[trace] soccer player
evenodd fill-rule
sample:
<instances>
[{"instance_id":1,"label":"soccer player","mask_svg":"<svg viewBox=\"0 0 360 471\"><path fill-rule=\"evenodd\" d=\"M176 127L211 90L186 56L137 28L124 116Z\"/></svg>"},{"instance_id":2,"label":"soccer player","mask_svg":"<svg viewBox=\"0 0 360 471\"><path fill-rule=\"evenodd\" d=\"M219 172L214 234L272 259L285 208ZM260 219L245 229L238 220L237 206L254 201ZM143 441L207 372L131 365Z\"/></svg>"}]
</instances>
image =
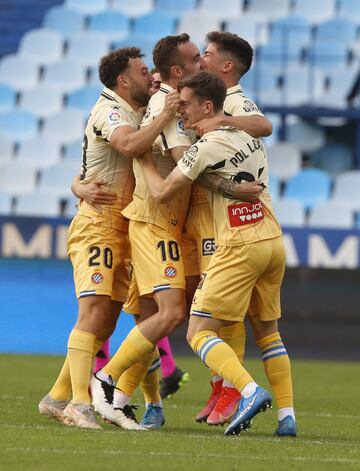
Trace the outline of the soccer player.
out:
<instances>
[{"instance_id":1,"label":"soccer player","mask_svg":"<svg viewBox=\"0 0 360 471\"><path fill-rule=\"evenodd\" d=\"M270 334L277 332L277 320L280 316L280 288L285 268L285 257L280 227L273 213L268 189L268 171L266 153L261 141L231 127L223 127L207 133L185 153L175 169L164 180L157 172L150 157L140 160L150 192L158 203L168 203L179 191L190 186L201 174L215 172L232 180L259 179L265 190L255 203L245 203L240 200L230 200L218 194L211 193L210 202L214 220L216 249L197 289L193 300L187 337L191 346L205 364L236 387L241 395L241 400L234 418L226 430L224 435L235 434L249 427L254 416L271 405L271 398L268 392L259 386L244 368L231 347L218 337L218 333L221 328L243 320L247 312L255 323ZM180 98L180 108L186 128L193 125L199 118L220 116L226 95L226 84L220 79L209 72L201 72L179 82ZM284 348L281 343L275 340L270 347L269 356L280 355Z\"/></svg>"},{"instance_id":2,"label":"soccer player","mask_svg":"<svg viewBox=\"0 0 360 471\"><path fill-rule=\"evenodd\" d=\"M132 251L132 261L135 276L140 295L140 305L142 318L129 334L112 359L105 368L96 374L91 383L94 406L105 418L112 413L106 391L113 385L113 379L117 382L113 400L114 405L125 399L120 393L125 387L120 385L123 373L141 359L152 355L157 341L170 333L185 320L186 313L184 268L180 248L181 235L188 208L190 188L180 193L168 205L159 204L151 197L138 162L134 160L134 169L136 185L132 201L122 213L130 219L129 232ZM161 74L162 82L159 92L152 96L142 123L142 128L146 128L161 111L164 105L165 97L176 88L181 78L199 70L202 65L200 53L187 34L168 36L159 40L153 51L154 63ZM165 176L174 168L175 163L192 144L192 139L184 128L182 119L178 117L171 121L154 143L152 150L153 158L160 173ZM164 421L161 398L158 390L154 390L146 399L146 411L140 423L147 428L160 428ZM222 190L223 178L215 178L215 188ZM254 185L250 185L252 192Z\"/></svg>"},{"instance_id":3,"label":"soccer player","mask_svg":"<svg viewBox=\"0 0 360 471\"><path fill-rule=\"evenodd\" d=\"M222 125L230 125L246 132L254 137L261 137L271 134L272 126L269 120L261 113L257 107L243 92L239 83L241 77L251 66L253 52L251 47L245 40L234 34L215 31L208 34L206 39L208 44L203 56L205 68L214 73L225 81L227 88L227 93L224 105L224 113L214 118L205 118L194 125L199 136L210 130L214 130ZM187 277L187 285L194 288L187 291L192 298L199 280L199 275L206 270L215 246L212 216L206 193L196 183L192 188L191 203L185 226L182 248L184 256L185 270ZM218 425L229 421L236 410L240 397L237 389L213 372L211 382L212 390L208 401L204 408L197 414L196 421L200 422L205 421L210 425ZM243 362L245 343L245 330L242 322L232 326L223 327L219 334L222 339L231 344L240 361Z\"/></svg>"},{"instance_id":4,"label":"soccer player","mask_svg":"<svg viewBox=\"0 0 360 471\"><path fill-rule=\"evenodd\" d=\"M62 369L52 389L39 403L40 413L65 424L72 424L86 428L100 428L90 404L91 400L88 390L93 357L104 342L112 333L128 291L130 248L128 237L128 220L120 213L131 200L134 184L131 159L149 149L157 136L172 118L178 104L176 94L167 96L166 104L163 109L147 128L137 130L143 113L138 110L148 103L152 77L142 59L143 55L138 48L124 48L110 53L101 59L99 70L100 79L105 87L92 110L85 130L81 178L85 183L100 179L107 182L105 188L113 190L117 195L116 204L94 207L82 201L69 229L68 252L74 271L74 279L78 304L78 318L68 340L68 352Z\"/></svg>"},{"instance_id":5,"label":"soccer player","mask_svg":"<svg viewBox=\"0 0 360 471\"><path fill-rule=\"evenodd\" d=\"M220 126L233 126L243 130L254 137L260 137L266 135L270 130L262 114L252 100L245 96L238 82L245 73L250 69L253 56L253 51L250 45L245 40L234 34L226 32L212 32L207 35L207 46L203 58L206 65L206 69L224 80L227 87L227 93L224 104L224 113L212 118L202 120L195 125L201 135ZM278 419L277 436L296 435L296 427L293 400L292 382L290 361L281 339L279 332L276 330L269 332L262 323L258 322L256 318L250 317L251 323L256 341L262 355L265 371L276 400ZM217 423L219 419L227 417L225 404L231 404L231 400L226 401L223 390L214 412L209 418ZM268 353L274 345L283 347L277 351L276 356ZM226 392L228 397L233 390L228 388ZM232 393L230 397L235 397Z\"/></svg>"}]
</instances>

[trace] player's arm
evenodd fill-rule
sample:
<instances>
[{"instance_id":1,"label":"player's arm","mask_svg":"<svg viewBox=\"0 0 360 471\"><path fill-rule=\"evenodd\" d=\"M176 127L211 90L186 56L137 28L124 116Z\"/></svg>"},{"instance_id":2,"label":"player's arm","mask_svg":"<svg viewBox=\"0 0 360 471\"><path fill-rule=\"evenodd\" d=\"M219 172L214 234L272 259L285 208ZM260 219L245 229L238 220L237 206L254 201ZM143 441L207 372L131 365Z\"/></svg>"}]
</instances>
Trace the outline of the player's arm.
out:
<instances>
[{"instance_id":1,"label":"player's arm","mask_svg":"<svg viewBox=\"0 0 360 471\"><path fill-rule=\"evenodd\" d=\"M173 170L165 179L159 175L154 164L151 153L146 153L139 161L143 171L143 174L150 192L157 203L165 203L169 201L182 189L192 184L192 180L184 175L177 166Z\"/></svg>"},{"instance_id":2,"label":"player's arm","mask_svg":"<svg viewBox=\"0 0 360 471\"><path fill-rule=\"evenodd\" d=\"M88 203L94 206L103 205L111 205L115 203L117 198L117 193L103 189L102 186L106 184L105 180L97 179L88 183L82 183L79 175L74 177L71 185L71 189L74 195L78 198L84 200Z\"/></svg>"},{"instance_id":3,"label":"player's arm","mask_svg":"<svg viewBox=\"0 0 360 471\"><path fill-rule=\"evenodd\" d=\"M144 154L152 145L156 138L162 131L175 115L179 104L179 95L175 92L171 92L166 96L164 109L161 112L149 125L145 126L139 130L135 130L129 126L119 126L113 131L110 137L110 145L127 158L135 158Z\"/></svg>"},{"instance_id":4,"label":"player's arm","mask_svg":"<svg viewBox=\"0 0 360 471\"><path fill-rule=\"evenodd\" d=\"M205 173L196 178L196 183L198 183L204 188L215 193L218 193L227 198L238 199L242 201L251 202L255 201L261 194L264 188L262 184L259 181L238 183L234 181L226 179L216 174L205 174Z\"/></svg>"},{"instance_id":5,"label":"player's arm","mask_svg":"<svg viewBox=\"0 0 360 471\"><path fill-rule=\"evenodd\" d=\"M230 126L243 131L255 138L265 137L272 134L272 124L266 117L261 115L239 116L228 116L224 114L219 115L211 118L207 118L199 121L192 126L196 131L197 135L201 136L205 133L215 130L222 126Z\"/></svg>"}]
</instances>

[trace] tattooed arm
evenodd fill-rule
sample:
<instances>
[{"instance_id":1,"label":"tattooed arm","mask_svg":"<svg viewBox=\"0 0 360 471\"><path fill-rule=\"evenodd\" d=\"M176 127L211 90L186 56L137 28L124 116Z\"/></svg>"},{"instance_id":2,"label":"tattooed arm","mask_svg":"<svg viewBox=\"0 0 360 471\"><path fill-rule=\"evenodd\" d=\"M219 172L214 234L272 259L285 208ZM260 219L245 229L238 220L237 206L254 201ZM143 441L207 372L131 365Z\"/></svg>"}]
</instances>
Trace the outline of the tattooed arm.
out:
<instances>
[{"instance_id":1,"label":"tattooed arm","mask_svg":"<svg viewBox=\"0 0 360 471\"><path fill-rule=\"evenodd\" d=\"M263 190L263 186L258 181L238 183L234 181L226 179L216 174L203 174L195 181L201 186L206 189L215 193L219 193L228 198L239 199L242 201L252 202L258 198Z\"/></svg>"}]
</instances>

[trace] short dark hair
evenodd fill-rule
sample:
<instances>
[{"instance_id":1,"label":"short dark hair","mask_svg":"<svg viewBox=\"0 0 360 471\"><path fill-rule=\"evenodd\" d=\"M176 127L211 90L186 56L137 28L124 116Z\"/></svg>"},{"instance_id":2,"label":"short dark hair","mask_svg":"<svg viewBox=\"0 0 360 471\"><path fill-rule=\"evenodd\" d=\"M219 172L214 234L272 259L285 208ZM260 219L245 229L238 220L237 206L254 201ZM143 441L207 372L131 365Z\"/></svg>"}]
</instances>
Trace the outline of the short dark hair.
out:
<instances>
[{"instance_id":1,"label":"short dark hair","mask_svg":"<svg viewBox=\"0 0 360 471\"><path fill-rule=\"evenodd\" d=\"M101 82L107 87L111 89L115 87L117 82L117 77L124 72L127 68L129 64L129 60L144 57L139 48L133 47L124 48L118 49L102 57L99 64L99 77Z\"/></svg>"},{"instance_id":2,"label":"short dark hair","mask_svg":"<svg viewBox=\"0 0 360 471\"><path fill-rule=\"evenodd\" d=\"M180 81L178 85L178 91L180 92L183 88L187 87L193 90L196 96L201 99L210 100L213 104L215 113L221 111L227 94L227 90L225 82L214 74L206 71L200 71Z\"/></svg>"},{"instance_id":3,"label":"short dark hair","mask_svg":"<svg viewBox=\"0 0 360 471\"><path fill-rule=\"evenodd\" d=\"M161 38L156 44L153 50L153 60L154 64L161 76L163 80L168 80L170 77L170 70L171 66L176 65L183 66L183 59L178 49L179 45L187 43L190 39L189 35L185 33L179 34L181 35L168 36Z\"/></svg>"},{"instance_id":4,"label":"short dark hair","mask_svg":"<svg viewBox=\"0 0 360 471\"><path fill-rule=\"evenodd\" d=\"M208 33L206 37L207 43L215 43L218 47L219 51L223 51L228 52L233 55L238 62L238 66L240 77L246 73L250 69L252 62L254 53L253 49L249 43L244 39L237 35L229 32L224 32L214 31Z\"/></svg>"}]
</instances>

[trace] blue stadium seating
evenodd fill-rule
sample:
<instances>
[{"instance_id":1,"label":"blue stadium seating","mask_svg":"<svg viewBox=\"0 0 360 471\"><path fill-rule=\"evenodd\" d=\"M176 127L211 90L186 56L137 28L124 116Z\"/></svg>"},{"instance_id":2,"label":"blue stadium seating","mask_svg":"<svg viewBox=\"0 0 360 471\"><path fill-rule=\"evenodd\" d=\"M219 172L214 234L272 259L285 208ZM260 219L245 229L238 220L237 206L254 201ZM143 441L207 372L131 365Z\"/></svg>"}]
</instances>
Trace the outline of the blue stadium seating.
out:
<instances>
[{"instance_id":1,"label":"blue stadium seating","mask_svg":"<svg viewBox=\"0 0 360 471\"><path fill-rule=\"evenodd\" d=\"M138 17L135 21L134 28L134 34L143 35L148 35L154 38L156 41L160 38L167 35L171 35L175 34L175 29L176 21L174 17L164 12L156 10L152 12L143 16Z\"/></svg>"},{"instance_id":2,"label":"blue stadium seating","mask_svg":"<svg viewBox=\"0 0 360 471\"><path fill-rule=\"evenodd\" d=\"M152 11L154 7L153 4L153 0L138 0L134 1L124 0L112 0L111 7L113 10L117 10L122 12L126 14L131 17L135 17L143 15L148 13Z\"/></svg>"},{"instance_id":3,"label":"blue stadium seating","mask_svg":"<svg viewBox=\"0 0 360 471\"><path fill-rule=\"evenodd\" d=\"M269 37L269 32L268 23L264 15L258 14L246 13L241 16L232 18L225 21L225 30L239 35L244 38L254 47L267 42Z\"/></svg>"},{"instance_id":4,"label":"blue stadium seating","mask_svg":"<svg viewBox=\"0 0 360 471\"><path fill-rule=\"evenodd\" d=\"M314 1L308 0L295 0L294 4L293 13L296 15L304 16L314 23L330 18L335 15L336 0L318 0Z\"/></svg>"},{"instance_id":5,"label":"blue stadium seating","mask_svg":"<svg viewBox=\"0 0 360 471\"><path fill-rule=\"evenodd\" d=\"M273 207L276 215L280 223L285 226L296 227L302 227L305 225L306 217L305 211L303 205L299 200L295 199L288 199L282 198L273 201Z\"/></svg>"},{"instance_id":6,"label":"blue stadium seating","mask_svg":"<svg viewBox=\"0 0 360 471\"><path fill-rule=\"evenodd\" d=\"M36 64L49 64L57 62L62 58L63 52L63 38L57 31L49 29L42 29L42 28L27 32L21 40L19 47L19 55L27 60Z\"/></svg>"},{"instance_id":7,"label":"blue stadium seating","mask_svg":"<svg viewBox=\"0 0 360 471\"><path fill-rule=\"evenodd\" d=\"M312 26L311 22L307 19L300 16L291 15L275 20L271 25L271 37L272 41L282 41L286 43L290 44L290 50L293 44L299 47L303 46L308 45L311 40Z\"/></svg>"},{"instance_id":8,"label":"blue stadium seating","mask_svg":"<svg viewBox=\"0 0 360 471\"><path fill-rule=\"evenodd\" d=\"M272 146L268 147L268 157L271 174L275 176L282 180L286 180L292 177L298 173L301 169L302 165L302 157L298 147L288 143L284 142L280 142Z\"/></svg>"},{"instance_id":9,"label":"blue stadium seating","mask_svg":"<svg viewBox=\"0 0 360 471\"><path fill-rule=\"evenodd\" d=\"M11 195L4 193L0 193L0 215L10 215L12 212L12 199L13 199Z\"/></svg>"},{"instance_id":10,"label":"blue stadium seating","mask_svg":"<svg viewBox=\"0 0 360 471\"><path fill-rule=\"evenodd\" d=\"M358 22L360 19L360 4L358 0L339 0L339 14L344 17Z\"/></svg>"},{"instance_id":11,"label":"blue stadium seating","mask_svg":"<svg viewBox=\"0 0 360 471\"><path fill-rule=\"evenodd\" d=\"M7 138L15 142L20 142L28 139L33 137L37 134L38 130L38 120L35 114L28 111L20 110L17 109L1 114L0 115L0 136Z\"/></svg>"},{"instance_id":12,"label":"blue stadium seating","mask_svg":"<svg viewBox=\"0 0 360 471\"><path fill-rule=\"evenodd\" d=\"M197 0L183 0L179 2L171 0L156 0L156 9L170 13L179 17L186 12L190 11L195 9L197 5Z\"/></svg>"},{"instance_id":13,"label":"blue stadium seating","mask_svg":"<svg viewBox=\"0 0 360 471\"><path fill-rule=\"evenodd\" d=\"M316 41L332 41L336 38L336 42L340 42L348 46L352 44L356 40L357 34L358 25L352 20L340 17L336 17L319 24L316 30Z\"/></svg>"},{"instance_id":14,"label":"blue stadium seating","mask_svg":"<svg viewBox=\"0 0 360 471\"><path fill-rule=\"evenodd\" d=\"M98 99L102 89L102 87L96 86L85 86L73 92L68 96L67 103L68 108L74 108L80 110L86 118L88 116L91 109L94 105Z\"/></svg>"},{"instance_id":15,"label":"blue stadium seating","mask_svg":"<svg viewBox=\"0 0 360 471\"><path fill-rule=\"evenodd\" d=\"M102 56L108 53L110 48L110 41L106 34L93 31L86 31L84 32L74 33L69 39L68 43L67 60L79 63L81 65L89 67L96 64Z\"/></svg>"},{"instance_id":16,"label":"blue stadium seating","mask_svg":"<svg viewBox=\"0 0 360 471\"><path fill-rule=\"evenodd\" d=\"M130 44L141 49L142 53L145 55L144 60L149 67L153 66L152 56L152 52L155 45L157 41L157 39L151 36L141 35L137 35L133 34L126 39L119 41L115 41L112 45L113 49L125 47Z\"/></svg>"},{"instance_id":17,"label":"blue stadium seating","mask_svg":"<svg viewBox=\"0 0 360 471\"><path fill-rule=\"evenodd\" d=\"M22 92L20 100L20 106L22 109L30 111L40 118L49 116L58 112L63 108L63 92L53 87L49 87L45 85L40 84L33 88Z\"/></svg>"},{"instance_id":18,"label":"blue stadium seating","mask_svg":"<svg viewBox=\"0 0 360 471\"><path fill-rule=\"evenodd\" d=\"M69 198L72 194L70 189L72 180L74 176L80 174L80 162L72 162L68 161L63 163L55 165L46 169L42 172L40 181L39 186L39 191L47 192L55 195L60 198Z\"/></svg>"},{"instance_id":19,"label":"blue stadium seating","mask_svg":"<svg viewBox=\"0 0 360 471\"><path fill-rule=\"evenodd\" d=\"M64 7L86 14L94 14L99 13L107 9L107 0L65 0Z\"/></svg>"},{"instance_id":20,"label":"blue stadium seating","mask_svg":"<svg viewBox=\"0 0 360 471\"><path fill-rule=\"evenodd\" d=\"M15 195L29 193L33 192L35 190L36 178L36 171L32 168L25 165L21 163L20 164L15 161L5 164L1 165L0 176L0 184L1 192L11 195ZM16 178L13 176L16 175Z\"/></svg>"},{"instance_id":21,"label":"blue stadium seating","mask_svg":"<svg viewBox=\"0 0 360 471\"><path fill-rule=\"evenodd\" d=\"M15 147L13 140L9 138L5 138L4 136L1 136L0 143L0 165L9 161L13 158Z\"/></svg>"},{"instance_id":22,"label":"blue stadium seating","mask_svg":"<svg viewBox=\"0 0 360 471\"><path fill-rule=\"evenodd\" d=\"M61 147L58 141L38 135L37 136L22 143L19 148L16 160L17 163L21 163L35 169L42 169L51 166L60 161L61 153Z\"/></svg>"},{"instance_id":23,"label":"blue stadium seating","mask_svg":"<svg viewBox=\"0 0 360 471\"><path fill-rule=\"evenodd\" d=\"M335 178L334 189L332 198L332 202L349 207L357 211L360 211L360 170L353 170L342 173Z\"/></svg>"},{"instance_id":24,"label":"blue stadium seating","mask_svg":"<svg viewBox=\"0 0 360 471\"><path fill-rule=\"evenodd\" d=\"M311 165L317 168L323 169L333 177L335 177L340 174L353 168L354 152L351 147L340 144L327 144L311 153L310 154L310 161Z\"/></svg>"},{"instance_id":25,"label":"blue stadium seating","mask_svg":"<svg viewBox=\"0 0 360 471\"><path fill-rule=\"evenodd\" d=\"M84 29L85 25L85 15L80 12L71 10L62 6L56 6L47 11L44 18L43 27L51 29L58 31L65 38L72 34L76 32L80 32Z\"/></svg>"},{"instance_id":26,"label":"blue stadium seating","mask_svg":"<svg viewBox=\"0 0 360 471\"><path fill-rule=\"evenodd\" d=\"M327 40L313 43L307 50L307 58L309 62L311 67L318 67L324 69L324 70L331 69L338 67L345 67L347 64L349 56L349 50L346 45L340 42L337 42L335 37L333 41Z\"/></svg>"},{"instance_id":27,"label":"blue stadium seating","mask_svg":"<svg viewBox=\"0 0 360 471\"><path fill-rule=\"evenodd\" d=\"M271 20L285 16L289 14L290 2L289 0L270 0L272 1L264 0L250 0L248 6L248 11L254 13L259 13L265 16L269 20Z\"/></svg>"},{"instance_id":28,"label":"blue stadium seating","mask_svg":"<svg viewBox=\"0 0 360 471\"><path fill-rule=\"evenodd\" d=\"M178 34L186 32L190 35L193 41L201 48L205 44L205 40L206 34L210 31L217 30L221 30L221 20L216 16L210 14L206 14L202 12L195 10L196 11L184 13L180 19L178 24L177 29Z\"/></svg>"},{"instance_id":29,"label":"blue stadium seating","mask_svg":"<svg viewBox=\"0 0 360 471\"><path fill-rule=\"evenodd\" d=\"M16 101L16 92L11 86L6 84L0 83L0 112L4 112L12 110L14 108Z\"/></svg>"},{"instance_id":30,"label":"blue stadium seating","mask_svg":"<svg viewBox=\"0 0 360 471\"><path fill-rule=\"evenodd\" d=\"M301 202L305 208L311 208L317 205L318 203L326 201L329 199L331 188L331 177L325 172L318 169L304 169L287 181L284 192L284 197L297 200Z\"/></svg>"},{"instance_id":31,"label":"blue stadium seating","mask_svg":"<svg viewBox=\"0 0 360 471\"><path fill-rule=\"evenodd\" d=\"M278 199L280 196L281 190L281 186L280 179L275 175L271 173L269 176L269 189L271 196L273 200Z\"/></svg>"},{"instance_id":32,"label":"blue stadium seating","mask_svg":"<svg viewBox=\"0 0 360 471\"><path fill-rule=\"evenodd\" d=\"M52 193L39 191L37 191L25 195L21 195L16 198L16 202L14 214L19 216L56 217L60 217L60 205L58 197Z\"/></svg>"},{"instance_id":33,"label":"blue stadium seating","mask_svg":"<svg viewBox=\"0 0 360 471\"><path fill-rule=\"evenodd\" d=\"M347 229L352 229L354 226L354 214L353 210L349 207L338 205L330 201L329 202L323 203L316 206L312 209L309 215L308 222L309 227L324 228Z\"/></svg>"},{"instance_id":34,"label":"blue stadium seating","mask_svg":"<svg viewBox=\"0 0 360 471\"><path fill-rule=\"evenodd\" d=\"M229 18L239 16L242 12L242 3L237 0L226 0L226 8L224 8L224 4L217 0L201 0L199 7L200 11L210 12L213 14L215 14L221 18Z\"/></svg>"},{"instance_id":35,"label":"blue stadium seating","mask_svg":"<svg viewBox=\"0 0 360 471\"><path fill-rule=\"evenodd\" d=\"M45 119L43 125L42 134L43 136L56 141L62 144L67 144L82 138L84 131L84 119L83 114L80 110L72 109L66 109Z\"/></svg>"},{"instance_id":36,"label":"blue stadium seating","mask_svg":"<svg viewBox=\"0 0 360 471\"><path fill-rule=\"evenodd\" d=\"M90 17L89 26L89 31L95 31L100 32L107 35L111 41L125 38L129 34L130 28L130 20L128 16L120 12L107 10L107 11L99 13Z\"/></svg>"},{"instance_id":37,"label":"blue stadium seating","mask_svg":"<svg viewBox=\"0 0 360 471\"><path fill-rule=\"evenodd\" d=\"M76 161L80 163L82 158L82 143L79 139L75 141L66 145L64 151L64 157L65 161L71 160Z\"/></svg>"},{"instance_id":38,"label":"blue stadium seating","mask_svg":"<svg viewBox=\"0 0 360 471\"><path fill-rule=\"evenodd\" d=\"M8 84L16 90L24 90L33 87L38 83L39 69L37 64L32 63L25 59L14 54L15 55L8 55L0 60L0 82Z\"/></svg>"},{"instance_id":39,"label":"blue stadium seating","mask_svg":"<svg viewBox=\"0 0 360 471\"><path fill-rule=\"evenodd\" d=\"M41 83L44 86L52 87L65 93L70 92L83 86L86 81L86 67L83 65L75 61L64 60L54 64L48 65L45 69L43 79Z\"/></svg>"}]
</instances>

